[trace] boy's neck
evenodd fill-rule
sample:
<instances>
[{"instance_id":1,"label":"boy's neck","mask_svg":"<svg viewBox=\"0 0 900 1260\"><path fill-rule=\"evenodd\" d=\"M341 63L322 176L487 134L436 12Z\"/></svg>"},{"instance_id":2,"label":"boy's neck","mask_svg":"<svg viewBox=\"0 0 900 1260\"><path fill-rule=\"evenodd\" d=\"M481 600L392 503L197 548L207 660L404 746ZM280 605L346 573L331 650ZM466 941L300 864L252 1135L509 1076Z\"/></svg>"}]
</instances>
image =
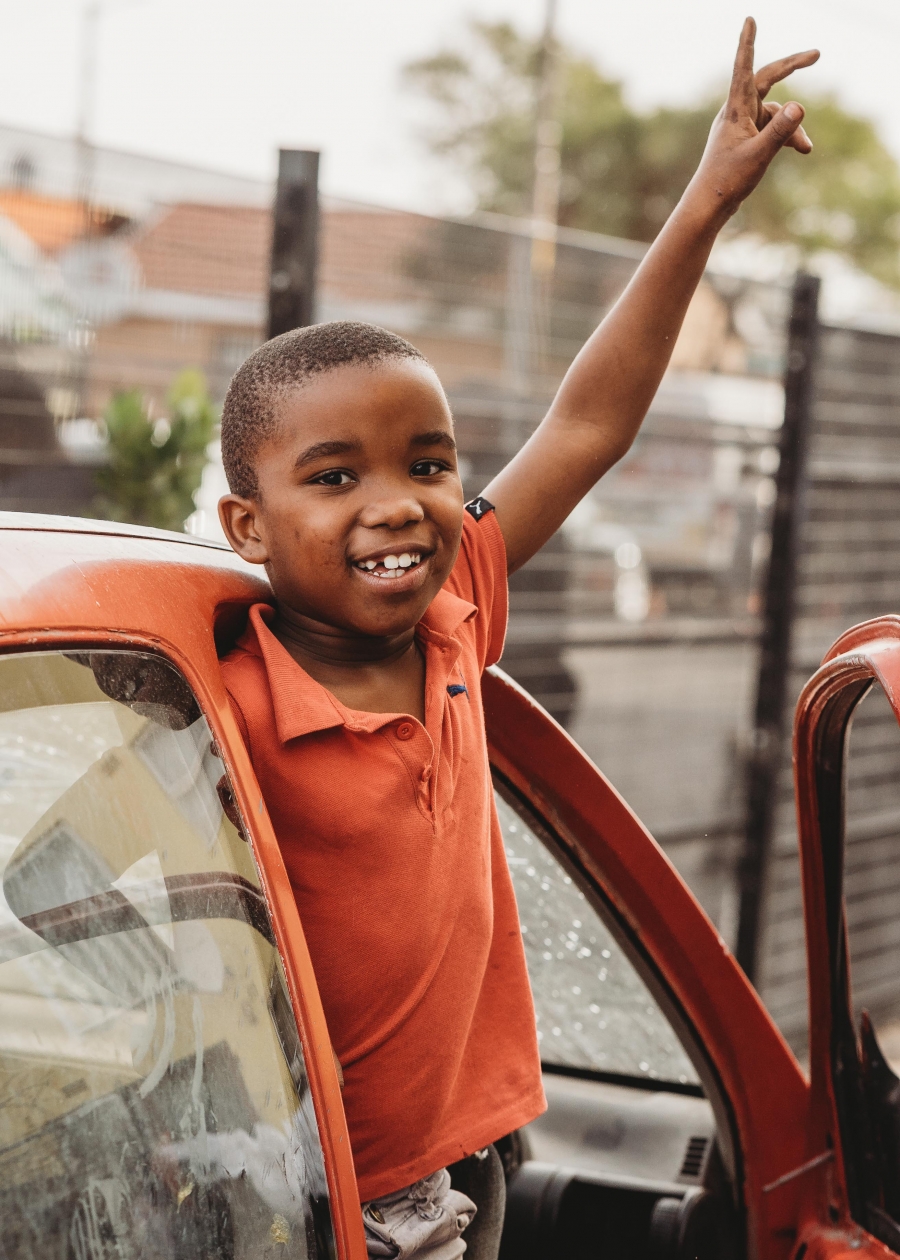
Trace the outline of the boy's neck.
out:
<instances>
[{"instance_id":1,"label":"boy's neck","mask_svg":"<svg viewBox=\"0 0 900 1260\"><path fill-rule=\"evenodd\" d=\"M376 664L389 665L408 653L415 640L415 626L395 636L378 637L365 635L321 622L292 610L279 606L276 617L271 626L272 631L290 654L302 664L308 661L342 670L364 667Z\"/></svg>"},{"instance_id":2,"label":"boy's neck","mask_svg":"<svg viewBox=\"0 0 900 1260\"><path fill-rule=\"evenodd\" d=\"M415 626L397 636L377 637L360 635L307 618L293 611L280 608L270 629L302 668L347 707L355 710L380 713L408 713L425 723L424 695L425 672L424 659L415 639Z\"/></svg>"}]
</instances>

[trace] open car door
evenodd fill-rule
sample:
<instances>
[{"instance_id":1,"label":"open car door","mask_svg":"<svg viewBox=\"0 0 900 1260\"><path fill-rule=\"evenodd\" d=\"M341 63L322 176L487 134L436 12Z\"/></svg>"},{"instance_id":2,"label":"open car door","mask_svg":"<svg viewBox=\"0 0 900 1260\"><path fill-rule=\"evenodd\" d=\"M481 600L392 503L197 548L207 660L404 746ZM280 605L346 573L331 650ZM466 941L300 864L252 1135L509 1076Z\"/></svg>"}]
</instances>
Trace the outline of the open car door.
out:
<instances>
[{"instance_id":1,"label":"open car door","mask_svg":"<svg viewBox=\"0 0 900 1260\"><path fill-rule=\"evenodd\" d=\"M510 1182L503 1259L518 1260L645 1257L702 1260L743 1256L792 1258L881 1245L861 1233L835 1189L843 1169L835 1148L837 1123L811 1111L808 1083L741 970L673 867L620 797L574 743L517 685L494 669L483 682L490 751L539 1020L549 1112L526 1130L525 1160ZM897 622L898 687L900 691L900 626ZM821 948L813 931L810 950Z\"/></svg>"},{"instance_id":2,"label":"open car door","mask_svg":"<svg viewBox=\"0 0 900 1260\"><path fill-rule=\"evenodd\" d=\"M885 1256L900 1253L900 1082L886 1059L866 1011L854 1015L851 975L852 938L848 930L845 889L847 759L852 719L857 707L872 687L881 687L896 719L900 722L900 617L887 616L853 628L840 637L802 693L797 709L794 736L794 759L807 938L810 999L810 1166L802 1232L809 1258L850 1250ZM891 906L889 916L895 923L898 907Z\"/></svg>"}]
</instances>

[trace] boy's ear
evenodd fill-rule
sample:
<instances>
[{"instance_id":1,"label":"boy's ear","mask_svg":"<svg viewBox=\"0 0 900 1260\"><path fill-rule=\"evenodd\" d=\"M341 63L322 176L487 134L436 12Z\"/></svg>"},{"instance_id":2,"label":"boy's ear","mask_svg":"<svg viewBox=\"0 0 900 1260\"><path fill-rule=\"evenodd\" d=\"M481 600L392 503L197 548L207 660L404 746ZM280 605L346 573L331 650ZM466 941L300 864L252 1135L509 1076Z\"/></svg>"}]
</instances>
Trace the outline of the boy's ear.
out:
<instances>
[{"instance_id":1,"label":"boy's ear","mask_svg":"<svg viewBox=\"0 0 900 1260\"><path fill-rule=\"evenodd\" d=\"M259 505L256 500L229 493L219 501L218 510L220 521L227 538L235 552L248 562L255 564L265 564L268 559L268 553L258 528Z\"/></svg>"}]
</instances>

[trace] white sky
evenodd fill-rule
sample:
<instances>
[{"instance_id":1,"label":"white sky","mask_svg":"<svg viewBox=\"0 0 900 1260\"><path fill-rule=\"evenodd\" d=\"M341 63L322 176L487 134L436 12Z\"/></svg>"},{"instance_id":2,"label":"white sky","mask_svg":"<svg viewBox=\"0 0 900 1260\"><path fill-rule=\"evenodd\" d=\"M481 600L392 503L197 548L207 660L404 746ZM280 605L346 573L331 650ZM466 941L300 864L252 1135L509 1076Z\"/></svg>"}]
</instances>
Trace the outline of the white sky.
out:
<instances>
[{"instance_id":1,"label":"white sky","mask_svg":"<svg viewBox=\"0 0 900 1260\"><path fill-rule=\"evenodd\" d=\"M460 187L427 162L414 136L420 106L398 89L398 68L408 59L428 53L460 32L467 14L511 18L536 31L544 0L250 0L106 0L101 18L93 131L96 142L255 175L270 175L278 145L323 149L323 187L331 193L432 210L462 208ZM747 0L560 0L562 35L625 82L629 99L638 106L692 101L728 74ZM872 117L900 159L900 94L896 67L900 56L900 4L893 0L756 0L750 9L759 21L758 62L813 45L823 50L820 66L798 78L796 93L802 100L802 86L836 89L845 104ZM82 0L0 0L0 25L6 50L0 84L0 120L55 132L72 132L77 114Z\"/></svg>"}]
</instances>

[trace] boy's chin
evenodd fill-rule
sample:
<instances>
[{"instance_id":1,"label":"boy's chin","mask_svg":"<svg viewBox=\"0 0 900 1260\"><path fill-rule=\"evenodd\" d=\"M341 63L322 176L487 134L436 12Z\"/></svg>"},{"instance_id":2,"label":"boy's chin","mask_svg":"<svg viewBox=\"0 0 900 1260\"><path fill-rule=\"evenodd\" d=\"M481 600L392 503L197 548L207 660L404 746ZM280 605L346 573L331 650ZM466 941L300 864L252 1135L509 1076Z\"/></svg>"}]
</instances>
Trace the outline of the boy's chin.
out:
<instances>
[{"instance_id":1,"label":"boy's chin","mask_svg":"<svg viewBox=\"0 0 900 1260\"><path fill-rule=\"evenodd\" d=\"M348 619L349 623L348 628L358 635L368 638L387 639L398 637L413 631L428 606L421 607L418 602L408 608L391 610L390 615L357 614Z\"/></svg>"}]
</instances>

